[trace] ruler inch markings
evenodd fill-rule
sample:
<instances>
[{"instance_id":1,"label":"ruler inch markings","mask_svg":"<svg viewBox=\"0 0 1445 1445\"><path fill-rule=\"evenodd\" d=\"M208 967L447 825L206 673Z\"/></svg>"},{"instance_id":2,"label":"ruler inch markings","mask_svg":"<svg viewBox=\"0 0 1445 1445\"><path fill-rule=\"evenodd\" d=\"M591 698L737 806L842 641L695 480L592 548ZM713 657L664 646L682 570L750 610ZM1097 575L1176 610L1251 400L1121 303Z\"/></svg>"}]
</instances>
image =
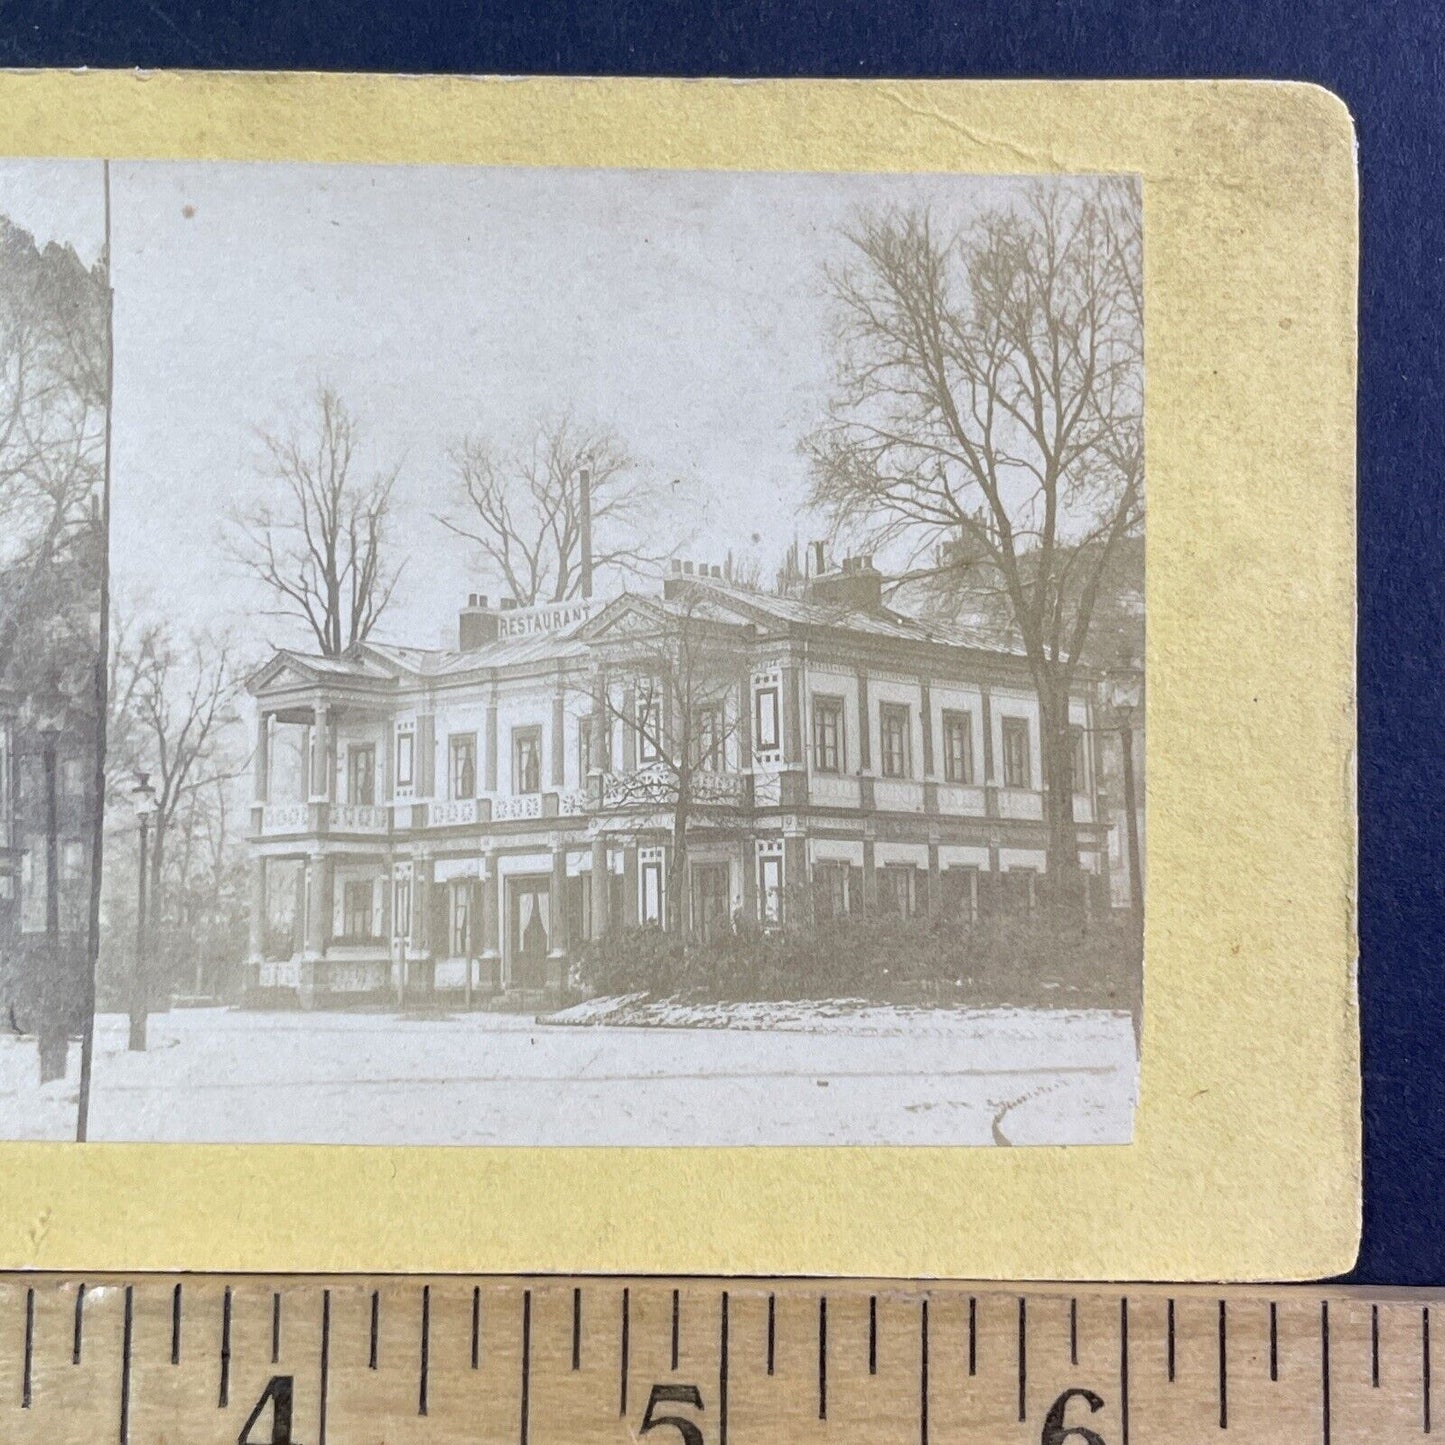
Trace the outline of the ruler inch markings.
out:
<instances>
[{"instance_id":1,"label":"ruler inch markings","mask_svg":"<svg viewBox=\"0 0 1445 1445\"><path fill-rule=\"evenodd\" d=\"M475 1277L448 1284L423 1278L199 1276L87 1276L34 1273L8 1275L9 1361L0 1439L106 1438L141 1445L160 1439L232 1439L248 1411L247 1445L269 1440L293 1408L297 1441L347 1443L362 1419L367 1437L408 1439L406 1421L423 1417L441 1440L468 1438L479 1395L456 1387L482 1365L483 1293L506 1305L488 1316L486 1393L507 1411L490 1428L527 1445L638 1434L643 1424L694 1439L670 1421L694 1425L707 1445L754 1445L788 1438L787 1420L816 1445L924 1445L965 1439L1149 1441L1188 1445L1285 1440L1401 1442L1438 1434L1434 1346L1445 1291L1286 1286L1025 1285L871 1280ZM171 1376L187 1305L195 1316L187 1370ZM382 1308L392 1333L380 1350ZM88 1370L62 1389L72 1364Z\"/></svg>"}]
</instances>

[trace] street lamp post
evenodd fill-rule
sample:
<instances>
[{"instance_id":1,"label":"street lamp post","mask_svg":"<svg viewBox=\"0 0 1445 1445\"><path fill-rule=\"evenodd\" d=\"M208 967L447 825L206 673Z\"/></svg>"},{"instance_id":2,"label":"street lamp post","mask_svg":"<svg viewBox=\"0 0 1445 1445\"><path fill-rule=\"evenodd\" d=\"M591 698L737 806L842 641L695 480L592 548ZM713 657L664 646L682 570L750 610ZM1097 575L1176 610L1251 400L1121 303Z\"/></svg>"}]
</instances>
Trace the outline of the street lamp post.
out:
<instances>
[{"instance_id":1,"label":"street lamp post","mask_svg":"<svg viewBox=\"0 0 1445 1445\"><path fill-rule=\"evenodd\" d=\"M45 821L45 973L40 990L36 1024L41 1084L64 1077L68 1042L61 1010L64 995L61 954L59 880L58 755L60 737L63 733L65 699L58 680L52 672L33 699L37 731L42 750Z\"/></svg>"},{"instance_id":2,"label":"street lamp post","mask_svg":"<svg viewBox=\"0 0 1445 1445\"><path fill-rule=\"evenodd\" d=\"M1142 927L1144 895L1133 748L1133 717L1141 702L1142 684L1139 673L1133 669L1109 678L1106 687L1107 698L1120 736L1130 901L1130 907Z\"/></svg>"},{"instance_id":3,"label":"street lamp post","mask_svg":"<svg viewBox=\"0 0 1445 1445\"><path fill-rule=\"evenodd\" d=\"M146 935L149 823L157 808L155 793L149 782L149 773L139 772L131 795L139 828L139 861L136 940L129 1004L129 1051L142 1051L146 1049L147 1014L148 1010L147 982Z\"/></svg>"}]
</instances>

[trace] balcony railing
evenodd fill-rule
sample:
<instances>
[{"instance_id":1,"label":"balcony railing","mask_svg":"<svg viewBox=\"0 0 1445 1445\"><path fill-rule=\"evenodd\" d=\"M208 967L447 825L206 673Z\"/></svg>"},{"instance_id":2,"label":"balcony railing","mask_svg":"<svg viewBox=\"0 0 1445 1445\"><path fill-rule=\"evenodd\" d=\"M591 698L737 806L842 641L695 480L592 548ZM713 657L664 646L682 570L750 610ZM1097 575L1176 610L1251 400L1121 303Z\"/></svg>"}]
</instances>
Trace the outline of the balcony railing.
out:
<instances>
[{"instance_id":1,"label":"balcony railing","mask_svg":"<svg viewBox=\"0 0 1445 1445\"><path fill-rule=\"evenodd\" d=\"M478 801L474 798L469 799L435 800L428 803L427 816L427 827L467 826L475 824L478 820Z\"/></svg>"},{"instance_id":2,"label":"balcony railing","mask_svg":"<svg viewBox=\"0 0 1445 1445\"><path fill-rule=\"evenodd\" d=\"M388 810L369 804L336 803L329 806L329 827L335 831L358 833L381 833L388 830Z\"/></svg>"},{"instance_id":3,"label":"balcony railing","mask_svg":"<svg viewBox=\"0 0 1445 1445\"><path fill-rule=\"evenodd\" d=\"M311 813L309 803L300 803L267 804L262 811L262 833L270 835L280 835L306 833L311 829Z\"/></svg>"},{"instance_id":4,"label":"balcony railing","mask_svg":"<svg viewBox=\"0 0 1445 1445\"><path fill-rule=\"evenodd\" d=\"M605 810L633 807L669 807L677 805L679 788L677 776L667 768L645 768L629 773L605 774L602 780L602 805ZM691 775L690 802L697 807L740 807L746 802L748 780L745 775L728 772L697 771Z\"/></svg>"},{"instance_id":5,"label":"balcony railing","mask_svg":"<svg viewBox=\"0 0 1445 1445\"><path fill-rule=\"evenodd\" d=\"M543 815L542 793L528 793L517 795L497 797L492 802L492 821L513 821L539 818Z\"/></svg>"}]
</instances>

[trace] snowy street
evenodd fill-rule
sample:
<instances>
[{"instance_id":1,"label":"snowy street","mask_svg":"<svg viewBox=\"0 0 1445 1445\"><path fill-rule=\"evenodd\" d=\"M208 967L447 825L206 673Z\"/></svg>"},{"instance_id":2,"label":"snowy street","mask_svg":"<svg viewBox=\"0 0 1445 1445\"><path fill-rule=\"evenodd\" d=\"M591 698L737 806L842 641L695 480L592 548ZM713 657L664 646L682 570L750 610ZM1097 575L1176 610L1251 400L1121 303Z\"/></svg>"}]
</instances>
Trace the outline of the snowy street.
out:
<instances>
[{"instance_id":1,"label":"snowy street","mask_svg":"<svg viewBox=\"0 0 1445 1445\"><path fill-rule=\"evenodd\" d=\"M1127 1143L1131 1138L1136 1066L1129 1016L1102 1012L861 1009L851 1012L786 1005L771 1019L753 1014L733 1027L628 1027L537 1022L527 1015L475 1013L423 1018L381 1013L272 1013L219 1009L178 1010L150 1018L150 1051L128 1054L124 1017L105 1014L98 1019L90 1129L92 1140L474 1145L1015 1144ZM72 1043L66 1079L40 1088L34 1039L0 1039L0 1134L7 1138L73 1138L80 1049Z\"/></svg>"}]
</instances>

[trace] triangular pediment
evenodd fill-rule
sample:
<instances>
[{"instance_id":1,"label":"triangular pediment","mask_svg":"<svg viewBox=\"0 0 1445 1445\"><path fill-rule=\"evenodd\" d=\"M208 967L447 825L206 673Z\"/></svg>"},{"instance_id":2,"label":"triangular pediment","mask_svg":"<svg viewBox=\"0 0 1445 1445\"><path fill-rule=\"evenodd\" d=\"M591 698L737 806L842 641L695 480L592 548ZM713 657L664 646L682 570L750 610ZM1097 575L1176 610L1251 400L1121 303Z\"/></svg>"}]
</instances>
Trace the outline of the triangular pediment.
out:
<instances>
[{"instance_id":1,"label":"triangular pediment","mask_svg":"<svg viewBox=\"0 0 1445 1445\"><path fill-rule=\"evenodd\" d=\"M657 603L629 593L610 601L603 610L577 630L574 635L580 640L594 642L654 635L666 624L667 615Z\"/></svg>"},{"instance_id":2,"label":"triangular pediment","mask_svg":"<svg viewBox=\"0 0 1445 1445\"><path fill-rule=\"evenodd\" d=\"M275 656L250 676L247 681L247 688L254 695L273 692L284 692L295 688L315 686L319 680L319 674L291 654L282 653Z\"/></svg>"}]
</instances>

